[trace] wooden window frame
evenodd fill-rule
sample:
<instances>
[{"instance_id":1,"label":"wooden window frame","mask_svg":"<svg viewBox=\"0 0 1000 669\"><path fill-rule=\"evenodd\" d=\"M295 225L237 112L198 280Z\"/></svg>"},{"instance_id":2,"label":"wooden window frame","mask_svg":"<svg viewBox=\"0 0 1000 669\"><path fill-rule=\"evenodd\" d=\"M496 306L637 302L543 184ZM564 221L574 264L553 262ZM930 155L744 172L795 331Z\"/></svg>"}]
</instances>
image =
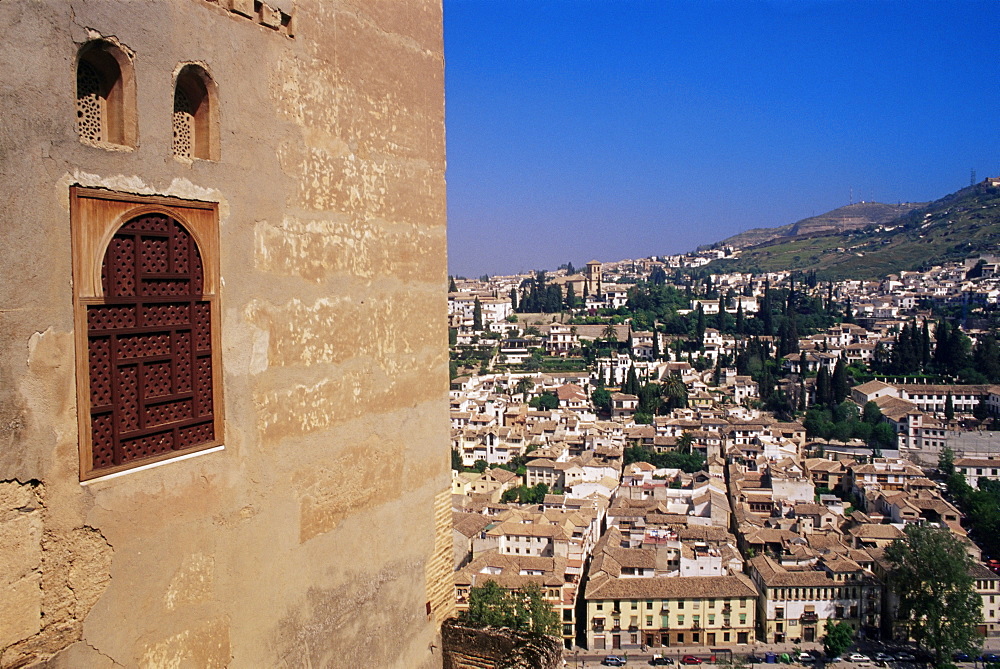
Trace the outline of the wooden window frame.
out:
<instances>
[{"instance_id":1,"label":"wooden window frame","mask_svg":"<svg viewBox=\"0 0 1000 669\"><path fill-rule=\"evenodd\" d=\"M74 331L76 351L76 380L80 467L80 480L86 481L177 458L221 446L224 441L224 406L221 351L221 329L218 207L217 203L156 196L144 196L73 185L70 189L70 217L72 238ZM202 299L210 304L212 389L214 439L191 447L95 470L92 463L91 403L87 306L105 303L101 275L104 258L112 238L123 225L136 217L152 213L163 214L176 220L190 234L201 256L204 273Z\"/></svg>"}]
</instances>

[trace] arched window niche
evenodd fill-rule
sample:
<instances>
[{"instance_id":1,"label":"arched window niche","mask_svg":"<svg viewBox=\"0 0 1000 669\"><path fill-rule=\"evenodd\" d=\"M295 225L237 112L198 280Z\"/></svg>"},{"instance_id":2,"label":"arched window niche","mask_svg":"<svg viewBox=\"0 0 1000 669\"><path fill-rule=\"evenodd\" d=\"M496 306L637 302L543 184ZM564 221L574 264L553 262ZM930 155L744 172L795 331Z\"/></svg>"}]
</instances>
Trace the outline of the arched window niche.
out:
<instances>
[{"instance_id":1,"label":"arched window niche","mask_svg":"<svg viewBox=\"0 0 1000 669\"><path fill-rule=\"evenodd\" d=\"M135 147L137 138L137 123L135 97L135 80L132 59L121 47L107 40L93 40L83 45L79 51L76 68L76 130L81 141L94 146L111 145Z\"/></svg>"},{"instance_id":2,"label":"arched window niche","mask_svg":"<svg viewBox=\"0 0 1000 669\"><path fill-rule=\"evenodd\" d=\"M214 81L204 68L196 64L184 64L179 71L175 81L172 120L172 151L175 157L185 160L201 159L206 160L218 160L219 156L217 92Z\"/></svg>"}]
</instances>

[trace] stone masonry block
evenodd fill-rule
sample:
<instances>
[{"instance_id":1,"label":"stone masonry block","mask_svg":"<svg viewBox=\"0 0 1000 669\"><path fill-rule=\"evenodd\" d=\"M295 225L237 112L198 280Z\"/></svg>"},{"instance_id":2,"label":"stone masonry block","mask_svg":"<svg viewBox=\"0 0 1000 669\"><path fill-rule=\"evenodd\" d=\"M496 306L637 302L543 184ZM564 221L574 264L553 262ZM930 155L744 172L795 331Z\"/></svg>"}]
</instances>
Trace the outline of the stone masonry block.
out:
<instances>
[{"instance_id":1,"label":"stone masonry block","mask_svg":"<svg viewBox=\"0 0 1000 669\"><path fill-rule=\"evenodd\" d=\"M278 29L281 24L281 13L278 9L271 7L268 3L263 3L261 11L261 23L264 25L273 29Z\"/></svg>"},{"instance_id":2,"label":"stone masonry block","mask_svg":"<svg viewBox=\"0 0 1000 669\"><path fill-rule=\"evenodd\" d=\"M231 11L247 17L251 17L255 16L254 5L254 0L223 0L224 5Z\"/></svg>"},{"instance_id":3,"label":"stone masonry block","mask_svg":"<svg viewBox=\"0 0 1000 669\"><path fill-rule=\"evenodd\" d=\"M33 574L7 586L0 587L0 600L3 612L0 616L0 648L28 638L39 632L41 628L41 610L42 592L40 586L40 575Z\"/></svg>"},{"instance_id":4,"label":"stone masonry block","mask_svg":"<svg viewBox=\"0 0 1000 669\"><path fill-rule=\"evenodd\" d=\"M0 586L10 585L29 574L38 570L41 564L42 550L41 542L43 532L41 512L36 512L22 515L6 521L0 521Z\"/></svg>"}]
</instances>

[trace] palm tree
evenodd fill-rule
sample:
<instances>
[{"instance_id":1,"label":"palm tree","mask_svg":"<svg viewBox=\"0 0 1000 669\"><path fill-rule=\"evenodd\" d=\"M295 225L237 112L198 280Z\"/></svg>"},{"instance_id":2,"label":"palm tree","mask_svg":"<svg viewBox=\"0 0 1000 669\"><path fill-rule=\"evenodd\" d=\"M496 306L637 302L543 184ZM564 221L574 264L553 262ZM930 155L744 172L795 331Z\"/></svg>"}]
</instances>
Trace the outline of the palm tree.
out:
<instances>
[{"instance_id":1,"label":"palm tree","mask_svg":"<svg viewBox=\"0 0 1000 669\"><path fill-rule=\"evenodd\" d=\"M526 401L526 395L533 387L533 383L526 377L519 380L516 386L516 394L521 394L522 398L522 403Z\"/></svg>"},{"instance_id":2,"label":"palm tree","mask_svg":"<svg viewBox=\"0 0 1000 669\"><path fill-rule=\"evenodd\" d=\"M692 451L692 447L694 440L693 436L688 432L685 431L676 441L676 450L681 453L686 454L690 454Z\"/></svg>"},{"instance_id":3,"label":"palm tree","mask_svg":"<svg viewBox=\"0 0 1000 669\"><path fill-rule=\"evenodd\" d=\"M602 337L608 341L609 345L616 345L618 341L617 330L614 324L609 322L603 331Z\"/></svg>"},{"instance_id":4,"label":"palm tree","mask_svg":"<svg viewBox=\"0 0 1000 669\"><path fill-rule=\"evenodd\" d=\"M683 381L679 376L673 375L668 375L663 381L660 388L664 403L665 408L670 409L687 407L687 390Z\"/></svg>"}]
</instances>

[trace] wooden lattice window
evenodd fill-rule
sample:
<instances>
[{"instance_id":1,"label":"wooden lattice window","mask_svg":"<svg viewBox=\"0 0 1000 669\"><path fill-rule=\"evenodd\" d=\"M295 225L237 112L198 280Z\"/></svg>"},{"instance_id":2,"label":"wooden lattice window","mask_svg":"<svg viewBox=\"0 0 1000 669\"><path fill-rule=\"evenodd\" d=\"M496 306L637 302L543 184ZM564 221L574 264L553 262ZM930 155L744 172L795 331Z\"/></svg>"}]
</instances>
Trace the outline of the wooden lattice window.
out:
<instances>
[{"instance_id":1,"label":"wooden lattice window","mask_svg":"<svg viewBox=\"0 0 1000 669\"><path fill-rule=\"evenodd\" d=\"M209 302L203 299L203 268L201 257L189 233L178 222L162 214L149 214L129 221L112 239L101 267L105 304L87 306L93 465L95 471L214 441L211 348L211 315Z\"/></svg>"},{"instance_id":2,"label":"wooden lattice window","mask_svg":"<svg viewBox=\"0 0 1000 669\"><path fill-rule=\"evenodd\" d=\"M75 198L75 222L83 248L76 248L75 274L80 277L78 324L85 331L76 339L85 356L78 363L81 410L81 460L84 479L212 447L221 441L221 421L218 412L217 334L213 330L216 298L208 289L217 285L211 263L207 263L191 228L166 207L136 207L133 203L104 200L95 192L93 199ZM194 210L202 234L214 220L215 208ZM88 268L84 257L87 246L96 250L101 249ZM125 210L125 215L112 219L114 210ZM87 193L87 189L74 189L74 194ZM98 220L87 222L88 212Z\"/></svg>"}]
</instances>

